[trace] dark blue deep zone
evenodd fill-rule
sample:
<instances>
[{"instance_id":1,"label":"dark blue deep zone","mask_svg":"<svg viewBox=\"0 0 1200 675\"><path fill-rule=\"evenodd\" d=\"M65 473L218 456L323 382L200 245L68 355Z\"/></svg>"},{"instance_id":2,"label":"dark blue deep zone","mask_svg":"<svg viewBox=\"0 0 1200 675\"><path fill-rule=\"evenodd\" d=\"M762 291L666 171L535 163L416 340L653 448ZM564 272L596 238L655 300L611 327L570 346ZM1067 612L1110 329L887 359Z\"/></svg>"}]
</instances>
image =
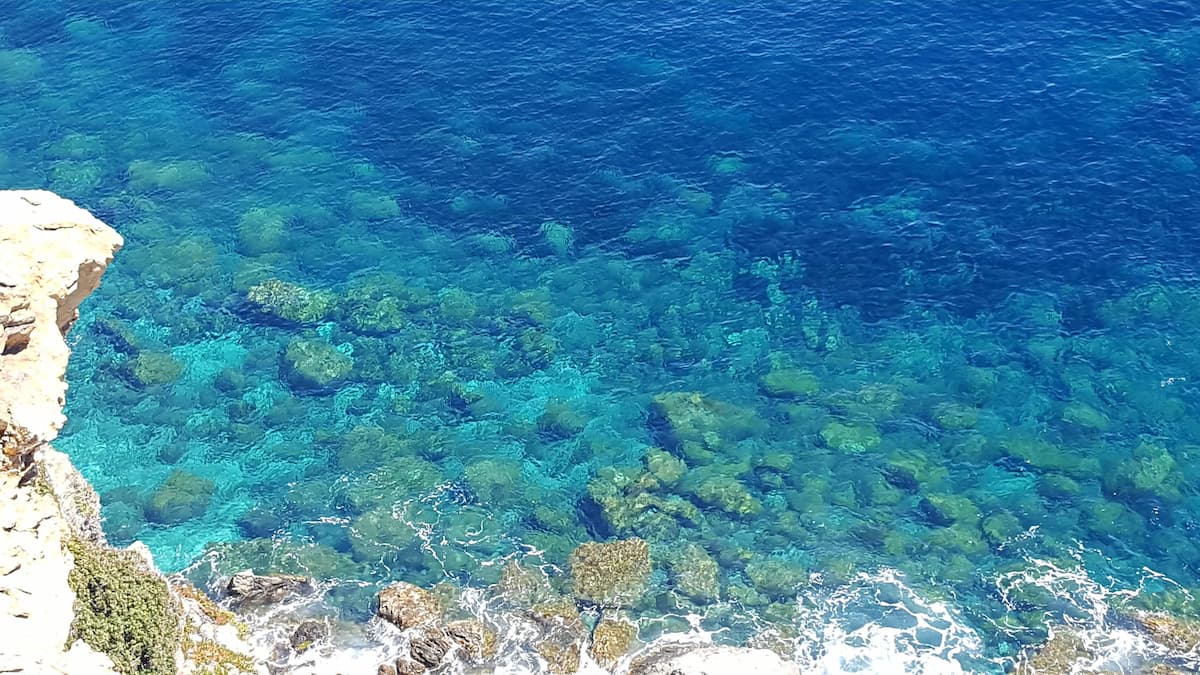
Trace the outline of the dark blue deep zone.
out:
<instances>
[{"instance_id":1,"label":"dark blue deep zone","mask_svg":"<svg viewBox=\"0 0 1200 675\"><path fill-rule=\"evenodd\" d=\"M1059 409L1082 395L1074 364L1087 361L1098 372L1136 371L1150 390L1168 379L1187 417L1200 412L1195 343L1173 341L1152 354L1141 351L1165 325L1164 340L1195 336L1200 314L1161 313L1120 315L1111 307L1158 285L1189 290L1200 273L1200 17L1191 2L605 2L309 2L166 3L0 2L0 46L38 52L65 69L95 68L94 97L83 110L5 121L7 152L34 165L41 147L71 131L73 113L101 119L117 145L158 121L142 104L106 113L105 94L119 100L183 99L194 117L161 159L203 159L213 179L198 194L148 192L176 211L195 208L193 227L220 243L231 239L242 207L225 206L231 192L272 192L276 176L267 165L223 168L221 152L187 137L239 131L320 146L378 167L372 189L395 195L407 221L374 221L369 234L402 252L413 219L462 241L483 232L510 236L519 255L542 255L547 220L571 224L575 251L598 250L634 265L687 264L699 251L727 254L736 263L728 297L703 296L706 304L799 313L813 301L842 320L849 341L871 342L900 327L926 326L927 345L955 340L938 327L965 326L981 339L947 348L973 368L1017 369L1026 375L983 407ZM1076 543L1126 560L1125 572L1158 562L1186 586L1200 583L1196 548L1177 548L1194 536L1200 514L1192 445L1200 436L1182 422L1119 422L1129 380L1107 375L1087 399L1114 421L1099 431L1067 427L1056 440L1082 458L1098 443L1115 466L1134 450L1144 436L1159 439L1175 457L1168 488L1130 487L1119 501L1145 530L1124 543L1079 520L1044 526L1067 549ZM655 376L604 379L606 397L646 401L664 389L721 390L724 342L666 359ZM1012 449L978 456L931 454L959 485L995 485L995 492L1031 493L1054 464ZM672 198L681 185L696 186L714 199L688 242L630 239L628 228ZM808 361L829 390L916 369L899 339L846 358ZM360 258L317 245L294 254L292 275L315 286L337 287L363 270ZM241 331L251 353L256 337L289 328L246 319L244 297L231 291L227 298L203 298L202 335ZM139 217L130 201L103 198L131 190L126 159L74 198L117 227ZM904 556L883 544L887 532L839 505L828 512L828 527L853 530L852 543L876 551L870 563L904 568ZM869 453L851 458L907 494L920 529L954 521L922 497L922 477L868 464ZM1052 339L1105 346L1046 359L1031 346L1043 333L1020 308L1042 302L1062 315ZM938 440L962 430L938 430L924 413L875 420L884 438ZM596 501L572 492L575 532L597 537L628 535L606 522ZM76 49L65 25L81 15L98 20L115 36L91 51ZM345 536L287 515L261 528L300 533L347 551ZM959 599L988 617L1001 609L989 583L975 579ZM1021 425L1054 435L1060 422L1007 411L987 434ZM1115 489L1065 466L1052 467L1099 503ZM794 259L805 272L772 282L755 270L755 261ZM1085 499L1057 483L1038 492L1047 512ZM527 457L528 462L588 466L588 450L575 447L573 456ZM118 258L105 288L131 288L152 282L124 274ZM805 347L799 326L782 330L773 348ZM464 423L471 403L451 398L446 427ZM611 352L626 336L608 333L581 351ZM667 299L629 293L628 304L651 303L649 325ZM837 446L816 426L804 437L813 447ZM714 539L737 537L736 520L712 528ZM231 87L239 71L254 75L264 86ZM545 432L529 447L556 447L563 438ZM767 402L771 426L794 414ZM975 564L988 569L1012 562L1006 554ZM124 256L149 243L134 231ZM88 328L83 340L103 340L100 328ZM650 440L662 440L661 430L638 428ZM82 427L73 413L66 442ZM470 501L471 490L443 498Z\"/></svg>"},{"instance_id":2,"label":"dark blue deep zone","mask_svg":"<svg viewBox=\"0 0 1200 675\"><path fill-rule=\"evenodd\" d=\"M993 307L1014 290L1053 289L1062 282L1108 291L1138 263L1160 264L1185 277L1194 273L1198 194L1194 179L1154 168L1158 154L1185 151L1197 142L1195 61L1150 63L1153 93L1137 97L1125 81L1088 80L1087 65L1062 61L1064 48L1196 26L1195 7L1189 2L1132 3L823 3L529 3L470 2L439 9L424 3L325 5L318 3L253 3L224 11L210 5L166 9L136 2L86 11L123 29L170 26L178 37L145 57L137 86L181 88L202 99L204 111L234 129L285 135L295 126L294 111L253 108L208 83L214 73L231 64L285 48L297 63L278 85L302 89L309 115L347 103L366 107L366 122L352 134L354 152L433 184L507 196L510 205L498 224L493 214L448 220L439 204L410 204L414 212L450 228L503 225L521 239L546 216L587 224L575 233L582 244L615 238L655 195L632 197L595 183L600 165L638 176L666 171L683 180L704 178L706 157L733 147L754 151L751 181L796 186L789 217L743 222L727 234L730 244L750 257L797 251L821 283L822 298L878 319L895 314L914 301L970 314ZM910 189L935 188L925 209L930 219L884 232L863 232L837 218L855 199ZM492 139L486 150L455 164L436 161L443 148L421 142L429 127L465 118ZM8 33L16 44L53 45L61 18L79 10L65 3L54 10L19 7ZM908 152L885 139L848 149L837 132L857 124L883 125L889 134L923 141L932 147ZM896 279L901 266L913 266L932 276L931 288L900 289ZM710 121L688 112L697 97L732 112ZM663 72L642 73L629 60L648 56L670 64ZM968 280L952 271L959 264L974 270ZM533 151L546 144L558 151L550 158ZM1085 296L1079 326L1087 327Z\"/></svg>"}]
</instances>

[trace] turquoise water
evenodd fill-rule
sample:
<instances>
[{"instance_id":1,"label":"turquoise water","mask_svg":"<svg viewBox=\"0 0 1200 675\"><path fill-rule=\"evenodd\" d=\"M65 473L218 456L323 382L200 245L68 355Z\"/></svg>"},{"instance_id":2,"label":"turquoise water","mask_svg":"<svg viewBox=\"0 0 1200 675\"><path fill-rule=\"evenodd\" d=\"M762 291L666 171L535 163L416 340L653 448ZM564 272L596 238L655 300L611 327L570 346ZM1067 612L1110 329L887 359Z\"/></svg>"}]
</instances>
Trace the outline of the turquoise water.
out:
<instances>
[{"instance_id":1,"label":"turquoise water","mask_svg":"<svg viewBox=\"0 0 1200 675\"><path fill-rule=\"evenodd\" d=\"M562 569L578 543L638 536L650 541L657 571L636 616L696 614L737 641L768 623L804 636L821 606L849 625L907 626L891 612L844 598L899 574L934 628L958 646L909 645L970 670L995 669L1057 622L1097 622L1083 600L1106 591L1188 589L1199 585L1200 309L1197 269L1200 25L1187 2L1030 5L692 3L586 5L578 3L357 6L309 0L166 7L160 4L9 3L0 32L0 176L5 187L47 187L77 201L117 228L127 241L74 331L67 427L60 442L101 493L110 540L147 542L161 567L179 571L216 547L218 568L264 567L291 547L310 573L347 581L332 598L351 617L367 613L371 582L491 584L510 558ZM1046 560L1073 580L1049 594L1004 585L1043 569ZM693 587L687 569L717 562L716 586Z\"/></svg>"}]
</instances>

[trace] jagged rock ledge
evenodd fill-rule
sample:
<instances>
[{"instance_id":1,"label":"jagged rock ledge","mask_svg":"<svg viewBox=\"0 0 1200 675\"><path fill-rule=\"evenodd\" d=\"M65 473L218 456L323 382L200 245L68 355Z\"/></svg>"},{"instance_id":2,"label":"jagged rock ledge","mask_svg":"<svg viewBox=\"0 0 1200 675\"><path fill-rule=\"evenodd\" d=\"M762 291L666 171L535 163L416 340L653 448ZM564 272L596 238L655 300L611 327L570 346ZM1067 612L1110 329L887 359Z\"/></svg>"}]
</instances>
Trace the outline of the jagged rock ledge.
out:
<instances>
[{"instance_id":1,"label":"jagged rock ledge","mask_svg":"<svg viewBox=\"0 0 1200 675\"><path fill-rule=\"evenodd\" d=\"M79 303L98 287L102 273L123 242L119 234L74 203L47 191L0 191L0 541L0 665L5 673L142 673L267 672L249 659L235 620L192 587L166 579L154 566L144 545L118 550L108 546L101 531L98 495L64 455L50 446L65 422L66 369L70 351L64 337L78 317Z\"/></svg>"}]
</instances>

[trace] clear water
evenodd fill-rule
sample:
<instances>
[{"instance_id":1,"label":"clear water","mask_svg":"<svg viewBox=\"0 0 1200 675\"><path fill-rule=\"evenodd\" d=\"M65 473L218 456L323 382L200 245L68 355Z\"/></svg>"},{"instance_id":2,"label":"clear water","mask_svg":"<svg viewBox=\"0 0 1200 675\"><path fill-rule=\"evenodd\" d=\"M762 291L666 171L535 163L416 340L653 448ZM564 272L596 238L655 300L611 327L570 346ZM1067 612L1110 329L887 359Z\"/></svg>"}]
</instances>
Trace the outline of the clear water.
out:
<instances>
[{"instance_id":1,"label":"clear water","mask_svg":"<svg viewBox=\"0 0 1200 675\"><path fill-rule=\"evenodd\" d=\"M300 546L311 572L347 582L334 598L347 614L365 613L372 584L393 580L485 586L512 557L561 568L579 542L641 535L654 547L654 590L637 609L647 636L680 627L653 616L696 614L704 629L737 641L767 624L800 639L799 659L831 673L887 658L927 659L927 672L998 669L1057 622L1104 627L1106 594L1200 586L1200 489L1200 259L1200 21L1191 2L551 3L342 3L318 0L174 4L6 1L0 5L0 186L49 188L76 200L122 231L128 241L75 329L67 428L60 443L102 493L110 539L146 541L166 570L185 569L220 542L217 566L265 565L271 551ZM716 600L681 596L676 568L687 544L697 544L721 566ZM258 311L252 297L272 278L316 292L287 321ZM310 387L288 367L289 349L319 350L338 378ZM662 418L667 406L713 408L710 435L677 433ZM643 487L649 446L686 462L683 477ZM188 477L170 504L154 494L176 469ZM1016 577L1034 586L1075 578L1044 593L1005 591Z\"/></svg>"}]
</instances>

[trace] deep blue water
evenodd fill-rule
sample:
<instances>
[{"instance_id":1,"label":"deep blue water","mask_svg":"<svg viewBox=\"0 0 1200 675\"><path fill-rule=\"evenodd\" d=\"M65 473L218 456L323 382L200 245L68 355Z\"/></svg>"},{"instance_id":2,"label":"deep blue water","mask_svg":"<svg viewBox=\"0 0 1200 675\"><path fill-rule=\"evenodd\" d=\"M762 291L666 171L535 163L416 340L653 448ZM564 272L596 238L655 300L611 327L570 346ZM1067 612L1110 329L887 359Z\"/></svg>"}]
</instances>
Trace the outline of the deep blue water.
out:
<instances>
[{"instance_id":1,"label":"deep blue water","mask_svg":"<svg viewBox=\"0 0 1200 675\"><path fill-rule=\"evenodd\" d=\"M46 186L82 203L124 233L127 243L76 330L65 447L104 495L111 538L148 541L164 568L186 568L210 543L268 539L320 545L330 576L489 584L493 561L535 549L554 566L587 539L645 536L664 564L680 541L700 543L721 565L718 599L679 601L672 565L660 564L644 616L679 602L722 623L721 603L802 627L794 593L755 582L754 560L818 575L802 592L827 596L857 574L895 568L925 597L954 597L956 615L982 638L968 670L1039 640L1064 611L1004 598L996 581L1036 558L1070 563L1118 588L1138 588L1148 567L1191 589L1200 584L1198 523L1200 266L1200 19L1192 2L1060 2L340 3L312 0L235 4L0 2L0 175L5 186ZM616 466L645 473L645 447L658 445L687 462L687 479L649 489L655 498L700 508L699 518L616 521L597 497ZM672 434L654 397L690 391L752 411L758 422L697 449ZM257 312L253 286L273 277L331 294L333 308L301 322ZM288 374L289 344L312 339L352 357L353 370L321 389ZM153 517L154 492L175 468L216 481L194 512ZM769 391L762 378L795 367L817 384L788 398ZM171 354L161 380L131 374L144 354ZM723 507L705 480L756 502L751 513ZM938 506L948 495L969 501L955 516ZM400 317L384 326L355 318L378 311Z\"/></svg>"}]
</instances>

